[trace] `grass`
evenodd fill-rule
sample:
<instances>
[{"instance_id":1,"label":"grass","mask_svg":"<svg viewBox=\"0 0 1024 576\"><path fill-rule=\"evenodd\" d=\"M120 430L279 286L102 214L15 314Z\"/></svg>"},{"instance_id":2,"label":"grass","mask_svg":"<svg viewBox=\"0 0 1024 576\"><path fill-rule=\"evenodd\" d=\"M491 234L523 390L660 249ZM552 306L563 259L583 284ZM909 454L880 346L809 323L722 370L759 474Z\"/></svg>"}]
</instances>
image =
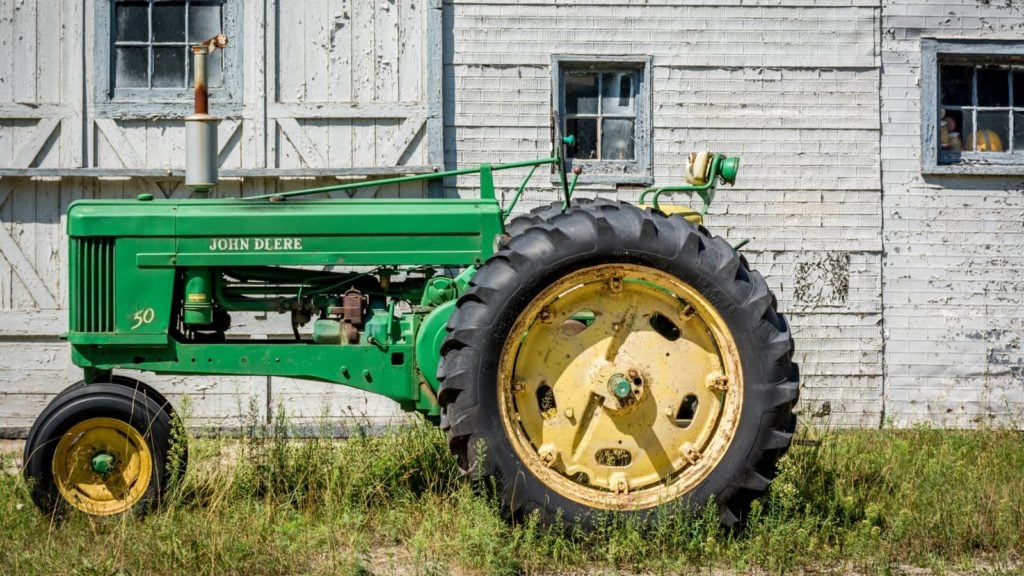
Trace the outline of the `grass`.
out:
<instances>
[{"instance_id":1,"label":"grass","mask_svg":"<svg viewBox=\"0 0 1024 576\"><path fill-rule=\"evenodd\" d=\"M56 523L34 510L21 477L0 473L0 572L12 574L138 575L185 574L500 574L618 573L669 574L695 571L791 573L900 573L914 567L940 573L1012 573L1024 569L1024 432L1008 430L945 431L932 429L830 432L794 446L781 465L781 473L767 496L756 502L746 531L732 534L719 528L712 509L697 517L666 514L645 530L611 519L590 535L564 528L544 529L531 519L512 527L502 521L493 501L472 491L461 479L438 429L422 423L372 436L356 434L347 440L288 440L286 427L254 428L243 439L204 439L191 442L189 471L164 507L147 518L92 519L78 514ZM15 454L5 454L0 470L11 468Z\"/></svg>"}]
</instances>

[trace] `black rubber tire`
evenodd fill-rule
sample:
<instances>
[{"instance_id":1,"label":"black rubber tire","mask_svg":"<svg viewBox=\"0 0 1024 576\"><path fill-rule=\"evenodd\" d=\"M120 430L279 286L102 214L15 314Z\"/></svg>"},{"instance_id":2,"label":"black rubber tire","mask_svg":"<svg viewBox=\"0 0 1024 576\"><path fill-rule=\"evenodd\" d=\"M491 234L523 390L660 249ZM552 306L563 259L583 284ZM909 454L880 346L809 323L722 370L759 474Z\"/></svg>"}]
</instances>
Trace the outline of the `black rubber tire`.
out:
<instances>
[{"instance_id":1,"label":"black rubber tire","mask_svg":"<svg viewBox=\"0 0 1024 576\"><path fill-rule=\"evenodd\" d=\"M152 473L147 491L130 511L136 514L143 514L157 507L171 482L171 475L167 465L168 456L171 452L172 432L171 416L151 397L121 383L98 383L88 384L76 383L58 395L43 411L32 426L26 442L24 456L24 476L29 484L33 500L42 511L58 517L73 508L61 496L53 476L53 458L56 447L62 436L76 424L90 418L105 417L127 422L141 434L151 453L153 461Z\"/></svg>"},{"instance_id":2,"label":"black rubber tire","mask_svg":"<svg viewBox=\"0 0 1024 576\"><path fill-rule=\"evenodd\" d=\"M720 462L701 483L674 502L651 508L624 512L647 522L660 507L682 504L696 513L713 500L718 506L722 525L733 526L743 518L752 500L766 491L777 472L776 463L789 446L796 421L792 409L798 397L798 371L792 359L793 343L786 321L776 310L776 301L760 274L751 271L726 241L685 220L625 204L605 202L573 207L569 212L533 222L480 268L449 321L439 370L442 423L451 449L463 470L497 491L504 514L512 521L537 510L546 523L561 517L592 528L596 510L566 498L542 483L519 459L499 420L497 370L505 339L519 314L542 290L560 278L581 268L608 263L640 264L667 272L696 288L719 311L735 339L743 368L744 396L737 430Z\"/></svg>"},{"instance_id":3,"label":"black rubber tire","mask_svg":"<svg viewBox=\"0 0 1024 576\"><path fill-rule=\"evenodd\" d=\"M184 423L165 396L148 384L140 380L127 376L113 373L109 378L110 383L121 385L131 390L136 394L141 394L153 400L167 415L171 423L171 443L174 448L169 454L169 459L174 459L174 468L170 471L172 483L185 477L188 465L189 449L187 434Z\"/></svg>"},{"instance_id":4,"label":"black rubber tire","mask_svg":"<svg viewBox=\"0 0 1024 576\"><path fill-rule=\"evenodd\" d=\"M505 226L506 241L524 232L530 227L547 222L553 218L563 213L563 201L556 201L547 205L536 207L528 212L514 217ZM619 202L602 198L574 198L571 202L571 209L579 207L587 208L605 205L618 205Z\"/></svg>"},{"instance_id":5,"label":"black rubber tire","mask_svg":"<svg viewBox=\"0 0 1024 576\"><path fill-rule=\"evenodd\" d=\"M110 383L122 385L146 396L156 402L172 419L175 417L175 412L171 403L159 392L151 386L140 380L127 376L119 374L112 374L108 379Z\"/></svg>"}]
</instances>

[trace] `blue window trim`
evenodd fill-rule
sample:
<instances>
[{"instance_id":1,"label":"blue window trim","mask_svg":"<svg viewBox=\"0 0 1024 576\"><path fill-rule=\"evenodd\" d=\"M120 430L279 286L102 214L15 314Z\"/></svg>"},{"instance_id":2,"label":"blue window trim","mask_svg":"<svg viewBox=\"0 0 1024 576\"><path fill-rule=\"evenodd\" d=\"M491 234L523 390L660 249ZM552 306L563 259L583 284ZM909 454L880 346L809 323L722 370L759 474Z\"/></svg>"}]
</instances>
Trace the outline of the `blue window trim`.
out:
<instances>
[{"instance_id":1,"label":"blue window trim","mask_svg":"<svg viewBox=\"0 0 1024 576\"><path fill-rule=\"evenodd\" d=\"M560 141L565 110L563 74L568 70L635 70L639 72L635 132L635 161L595 161L573 160L573 165L582 167L583 171L579 180L579 184L619 184L650 185L654 182L653 171L652 74L653 60L651 56L552 55L551 65L552 75L552 109L556 111L553 119L556 141Z\"/></svg>"},{"instance_id":2,"label":"blue window trim","mask_svg":"<svg viewBox=\"0 0 1024 576\"><path fill-rule=\"evenodd\" d=\"M98 117L125 118L180 116L188 114L193 108L193 89L134 89L119 91L112 86L112 79L114 74L113 45L114 0L95 0L94 52L95 104ZM229 45L223 52L223 87L210 89L211 99L216 104L210 112L217 115L236 115L241 113L243 94L242 70L243 60L243 0L224 0L223 7L224 33L229 37Z\"/></svg>"},{"instance_id":3,"label":"blue window trim","mask_svg":"<svg viewBox=\"0 0 1024 576\"><path fill-rule=\"evenodd\" d=\"M947 57L962 58L983 64L988 59L1024 58L1024 42L1007 40L957 39L922 38L920 79L921 97L921 169L923 174L974 175L1024 175L1024 155L1018 154L993 155L964 153L956 162L940 158L938 142L939 61Z\"/></svg>"}]
</instances>

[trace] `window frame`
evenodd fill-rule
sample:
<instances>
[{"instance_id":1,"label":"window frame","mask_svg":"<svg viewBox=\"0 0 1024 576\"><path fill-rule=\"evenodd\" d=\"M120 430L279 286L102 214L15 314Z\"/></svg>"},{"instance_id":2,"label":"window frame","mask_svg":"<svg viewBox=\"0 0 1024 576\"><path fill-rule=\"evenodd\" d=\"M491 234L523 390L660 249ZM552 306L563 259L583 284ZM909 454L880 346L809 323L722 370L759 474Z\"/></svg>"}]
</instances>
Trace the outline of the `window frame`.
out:
<instances>
[{"instance_id":1,"label":"window frame","mask_svg":"<svg viewBox=\"0 0 1024 576\"><path fill-rule=\"evenodd\" d=\"M634 160L591 160L569 159L570 164L584 169L579 178L579 184L619 184L650 185L654 181L653 170L652 74L653 59L650 55L634 56L552 55L551 65L552 75L552 129L557 143L563 137L563 126L566 117L564 73L571 71L581 71L613 73L630 71L639 73L635 98L634 143ZM551 181L558 181L558 176L554 173Z\"/></svg>"},{"instance_id":2,"label":"window frame","mask_svg":"<svg viewBox=\"0 0 1024 576\"><path fill-rule=\"evenodd\" d=\"M193 106L193 88L118 88L113 85L117 67L114 56L116 38L115 17L116 0L96 0L95 5L94 47L95 81L95 101L98 114L105 117L130 117L136 115L180 115L189 113ZM244 44L242 21L243 2L239 0L223 0L222 9L223 33L229 37L229 45L221 54L223 69L222 86L209 89L212 101L217 102L214 113L219 115L240 113L242 102L242 48ZM190 76L192 63L190 57L185 75Z\"/></svg>"},{"instance_id":3,"label":"window frame","mask_svg":"<svg viewBox=\"0 0 1024 576\"><path fill-rule=\"evenodd\" d=\"M961 60L965 63L974 66L990 63L1001 65L1014 65L1007 60L1019 58L1024 66L1024 42L1013 40L955 39L921 38L921 68L920 75L921 97L921 170L925 174L982 175L1024 175L1024 152L1002 154L965 152L954 162L948 161L939 151L938 114L940 100L939 67L943 60Z\"/></svg>"}]
</instances>

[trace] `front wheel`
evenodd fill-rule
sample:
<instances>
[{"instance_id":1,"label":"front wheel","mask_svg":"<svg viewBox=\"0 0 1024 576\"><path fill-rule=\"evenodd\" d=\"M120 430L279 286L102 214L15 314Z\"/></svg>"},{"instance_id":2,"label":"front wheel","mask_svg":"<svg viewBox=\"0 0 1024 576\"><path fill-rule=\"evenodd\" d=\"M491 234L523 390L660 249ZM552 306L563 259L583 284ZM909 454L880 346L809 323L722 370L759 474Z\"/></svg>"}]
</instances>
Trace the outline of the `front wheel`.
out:
<instances>
[{"instance_id":1,"label":"front wheel","mask_svg":"<svg viewBox=\"0 0 1024 576\"><path fill-rule=\"evenodd\" d=\"M25 475L30 484L33 500L47 514L59 514L74 509L95 516L112 516L130 511L142 513L158 505L172 478L167 464L172 444L172 425L170 413L143 391L118 383L77 384L54 398L33 425L25 446Z\"/></svg>"},{"instance_id":2,"label":"front wheel","mask_svg":"<svg viewBox=\"0 0 1024 576\"><path fill-rule=\"evenodd\" d=\"M711 500L718 504L723 524L734 524L775 475L775 463L789 445L793 425L792 406L797 396L796 367L791 361L792 341L785 321L775 310L774 299L760 275L749 270L725 240L710 237L686 221L624 205L603 203L579 207L522 231L480 269L449 322L441 369L443 420L450 446L464 468L498 487L505 512L512 518L537 510L549 522L559 514L590 526L596 511L616 511L647 518L654 509L671 504L697 510Z\"/></svg>"}]
</instances>

